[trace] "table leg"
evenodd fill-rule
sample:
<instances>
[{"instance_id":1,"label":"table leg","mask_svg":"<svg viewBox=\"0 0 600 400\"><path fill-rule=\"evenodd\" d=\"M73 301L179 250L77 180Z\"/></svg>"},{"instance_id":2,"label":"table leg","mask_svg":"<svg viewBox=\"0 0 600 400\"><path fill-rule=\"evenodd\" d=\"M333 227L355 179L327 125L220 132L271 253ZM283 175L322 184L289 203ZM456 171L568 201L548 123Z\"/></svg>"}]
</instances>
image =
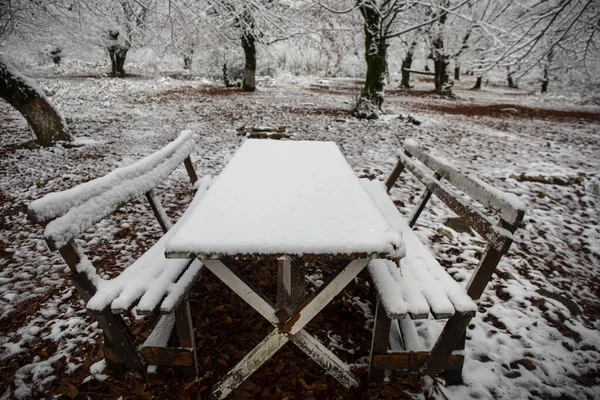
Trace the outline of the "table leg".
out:
<instances>
[{"instance_id":1,"label":"table leg","mask_svg":"<svg viewBox=\"0 0 600 400\"><path fill-rule=\"evenodd\" d=\"M302 269L302 260L299 258L290 259L286 258L278 261L277 313L281 322L285 322L292 315L294 315L297 308L304 301L306 290L305 279L305 275Z\"/></svg>"},{"instance_id":2,"label":"table leg","mask_svg":"<svg viewBox=\"0 0 600 400\"><path fill-rule=\"evenodd\" d=\"M353 260L346 267L339 270L308 299L298 307L298 311L279 329L280 322L273 304L263 296L240 274L234 269L217 260L202 260L203 264L239 296L276 327L270 334L249 353L228 373L222 381L213 388L212 397L216 399L224 398L278 351L282 346L290 340L346 387L359 386L359 381L350 371L349 367L316 339L303 330L304 326L317 314L358 275L368 263L369 259Z\"/></svg>"},{"instance_id":3,"label":"table leg","mask_svg":"<svg viewBox=\"0 0 600 400\"><path fill-rule=\"evenodd\" d=\"M289 338L283 334L276 328L251 351L231 370L227 374L218 384L214 386L211 396L214 399L223 399L229 395L231 391L241 384L245 380L289 341Z\"/></svg>"}]
</instances>

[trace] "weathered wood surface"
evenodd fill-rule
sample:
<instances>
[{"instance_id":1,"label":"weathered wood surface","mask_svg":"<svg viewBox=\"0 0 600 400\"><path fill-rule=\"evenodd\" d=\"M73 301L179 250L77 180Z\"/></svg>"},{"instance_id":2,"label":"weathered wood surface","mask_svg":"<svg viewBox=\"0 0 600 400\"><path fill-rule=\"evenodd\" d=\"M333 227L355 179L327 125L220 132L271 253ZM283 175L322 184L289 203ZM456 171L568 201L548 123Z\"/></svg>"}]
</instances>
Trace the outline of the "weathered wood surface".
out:
<instances>
[{"instance_id":1,"label":"weathered wood surface","mask_svg":"<svg viewBox=\"0 0 600 400\"><path fill-rule=\"evenodd\" d=\"M175 323L177 335L179 342L179 346L182 347L191 349L192 361L192 365L184 369L185 374L188 376L197 376L199 371L198 370L197 352L196 348L194 330L192 320L189 299L187 298L175 309Z\"/></svg>"},{"instance_id":2,"label":"weathered wood surface","mask_svg":"<svg viewBox=\"0 0 600 400\"><path fill-rule=\"evenodd\" d=\"M172 228L173 224L166 214L164 210L160 201L156 195L153 189L146 192L146 197L157 220L162 229L163 233L165 233Z\"/></svg>"},{"instance_id":3,"label":"weathered wood surface","mask_svg":"<svg viewBox=\"0 0 600 400\"><path fill-rule=\"evenodd\" d=\"M395 354L379 354L374 356L371 364L373 369L378 370L394 369L395 370L403 370L409 372L422 372L430 358L430 351L424 351L422 352L410 352ZM446 362L442 367L443 370L460 370L464 362L464 355L453 354L447 358Z\"/></svg>"},{"instance_id":4,"label":"weathered wood surface","mask_svg":"<svg viewBox=\"0 0 600 400\"><path fill-rule=\"evenodd\" d=\"M147 364L152 365L158 365L194 368L194 357L192 348L156 347L141 347L139 352Z\"/></svg>"},{"instance_id":5,"label":"weathered wood surface","mask_svg":"<svg viewBox=\"0 0 600 400\"><path fill-rule=\"evenodd\" d=\"M447 205L454 212L465 219L472 228L494 246L498 250L502 251L506 237L512 239L512 234L506 230L495 226L481 211L476 208L469 202L455 196L440 182L428 175L426 171L400 152L398 156L407 169L411 171L420 181L426 185L428 189Z\"/></svg>"},{"instance_id":6,"label":"weathered wood surface","mask_svg":"<svg viewBox=\"0 0 600 400\"><path fill-rule=\"evenodd\" d=\"M171 309L162 310L167 313L175 310L175 315L163 315L145 343L138 349L135 339L123 318L115 313L126 313L136 305L145 292L140 294L126 309L113 309L109 306L100 311L95 311L93 315L102 329L104 336L104 354L110 368L121 372L126 368L145 370L146 364L184 366L187 374L196 375L198 370L193 330L188 302L183 300L193 283L199 275L199 271L190 271L188 264L178 279L187 278L182 282L177 282L164 297L170 299ZM88 183L83 190L84 195L75 191L64 193L59 197L51 197L30 208L29 216L32 221L42 223L47 226L46 222L69 213L73 209L80 207L88 211L82 228L71 233L66 244L60 245L59 252L72 272L69 277L83 300L87 303L97 291L94 282L95 269L73 239L81 230L92 226L129 201L144 194L134 184L126 186L124 191L120 191L122 180L141 182L149 172L141 170L136 166L122 167L110 177L99 178L100 182L94 186ZM141 163L161 176L170 173L183 161L193 184L198 180L189 156L194 143L189 133L184 133L176 144L170 144L168 149L161 149L161 156L151 155ZM154 179L152 184L145 182L147 188L145 194L156 217L163 231L167 232L173 225L165 213L159 200L151 186L161 183ZM167 343L174 323L176 327L181 348L166 348ZM50 249L56 249L59 243L50 235L45 236ZM118 194L119 200L115 203L107 193L111 190ZM161 304L162 300L153 309L141 310L140 314L150 314ZM123 179L114 179L121 174Z\"/></svg>"},{"instance_id":7,"label":"weathered wood surface","mask_svg":"<svg viewBox=\"0 0 600 400\"><path fill-rule=\"evenodd\" d=\"M405 153L413 156L440 176L452 184L465 193L485 206L491 208L500 212L501 218L507 221L513 221L522 220L525 210L521 208L517 208L512 204L492 191L487 187L462 174L451 166L445 163L440 162L433 157L423 152L417 147L410 145L405 145Z\"/></svg>"},{"instance_id":8,"label":"weathered wood surface","mask_svg":"<svg viewBox=\"0 0 600 400\"><path fill-rule=\"evenodd\" d=\"M383 380L386 372L381 369L374 366L374 357L379 354L383 354L387 353L389 345L391 323L391 319L387 315L379 299L377 301L371 346L370 352L369 375L370 380L377 381Z\"/></svg>"},{"instance_id":9,"label":"weathered wood surface","mask_svg":"<svg viewBox=\"0 0 600 400\"><path fill-rule=\"evenodd\" d=\"M326 282L319 289L316 293L294 310L295 314L291 315L284 323L280 322L279 314L274 305L269 300L235 269L218 260L203 260L207 268L212 272L232 290L271 323L275 328L268 336L239 362L213 390L211 397L217 399L224 398L278 351L282 346L290 340L316 362L341 383L347 387L355 386L359 384L358 380L350 371L349 367L329 351L315 338L304 331L304 326L334 298L368 263L367 259L353 261L345 268L341 268ZM287 259L282 260L279 287L285 292L285 281L288 281L291 292L290 300L294 298L292 273L294 263ZM277 297L284 301L283 292ZM283 272L289 267L289 276ZM299 278L300 271L296 271ZM346 268L350 269L345 273Z\"/></svg>"},{"instance_id":10,"label":"weathered wood surface","mask_svg":"<svg viewBox=\"0 0 600 400\"><path fill-rule=\"evenodd\" d=\"M523 219L525 206L504 196L494 188L477 179L464 176L452 167L424 153L416 146L411 143L407 143L397 154L399 161L385 183L388 192L403 170L407 169L427 187L425 191L415 207L410 218L409 224L412 228L433 193L456 213L467 221L468 225L488 241L488 246L467 286L466 294L473 299L478 299L483 292L502 256L508 251L513 239L512 235ZM371 377L379 377L382 372L377 370L393 369L422 374L431 374L444 373L450 383L459 383L462 378L461 373L464 357L452 352L465 348L466 330L473 313L469 312L456 313L449 318L431 351L420 339L414 323L408 315L396 320L391 321L379 317L383 308L378 300L369 372ZM449 189L448 184L454 185L457 189L482 205L498 212L500 219L497 226L473 204L469 201L464 200ZM431 169L434 174L417 164L415 159ZM379 296L385 296L381 288L376 286ZM383 332L389 333L386 338Z\"/></svg>"}]
</instances>

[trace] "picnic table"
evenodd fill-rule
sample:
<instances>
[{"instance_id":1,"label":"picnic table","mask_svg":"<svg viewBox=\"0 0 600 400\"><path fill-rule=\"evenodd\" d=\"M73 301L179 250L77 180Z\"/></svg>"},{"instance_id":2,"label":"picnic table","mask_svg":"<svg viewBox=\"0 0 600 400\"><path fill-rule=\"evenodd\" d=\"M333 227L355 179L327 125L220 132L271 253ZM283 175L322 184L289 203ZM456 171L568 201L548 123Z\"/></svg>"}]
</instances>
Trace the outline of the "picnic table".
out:
<instances>
[{"instance_id":1,"label":"picnic table","mask_svg":"<svg viewBox=\"0 0 600 400\"><path fill-rule=\"evenodd\" d=\"M348 366L303 328L375 258L397 262L405 255L401 234L390 226L343 156L337 145L329 142L247 140L235 154L200 202L165 245L166 258L197 259L233 291L273 325L273 330L230 371L213 389L213 398L224 398L278 351L286 342L291 341L346 387L359 385ZM278 260L277 303L273 304L231 264L230 260ZM336 270L310 297L306 297L304 261L329 262L344 260L349 263Z\"/></svg>"}]
</instances>

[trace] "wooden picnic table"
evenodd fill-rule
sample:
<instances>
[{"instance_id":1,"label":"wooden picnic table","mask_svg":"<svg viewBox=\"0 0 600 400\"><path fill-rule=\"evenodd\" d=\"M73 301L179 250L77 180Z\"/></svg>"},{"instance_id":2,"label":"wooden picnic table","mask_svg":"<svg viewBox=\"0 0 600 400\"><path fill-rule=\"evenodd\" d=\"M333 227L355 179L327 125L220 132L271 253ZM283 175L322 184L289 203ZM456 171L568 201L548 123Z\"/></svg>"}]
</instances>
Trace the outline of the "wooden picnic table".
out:
<instances>
[{"instance_id":1,"label":"wooden picnic table","mask_svg":"<svg viewBox=\"0 0 600 400\"><path fill-rule=\"evenodd\" d=\"M356 176L337 146L331 142L247 140L233 157L189 217L165 246L167 258L197 258L222 281L273 325L274 329L227 374L213 389L213 398L224 398L290 340L346 387L358 385L358 381L348 366L303 328L374 258L398 261L405 254L401 234L390 226ZM225 264L230 260L258 260L278 260L278 287L277 304L273 304L236 269ZM303 268L305 260L333 261L348 260L348 264L339 269L307 299L305 295L305 277Z\"/></svg>"}]
</instances>

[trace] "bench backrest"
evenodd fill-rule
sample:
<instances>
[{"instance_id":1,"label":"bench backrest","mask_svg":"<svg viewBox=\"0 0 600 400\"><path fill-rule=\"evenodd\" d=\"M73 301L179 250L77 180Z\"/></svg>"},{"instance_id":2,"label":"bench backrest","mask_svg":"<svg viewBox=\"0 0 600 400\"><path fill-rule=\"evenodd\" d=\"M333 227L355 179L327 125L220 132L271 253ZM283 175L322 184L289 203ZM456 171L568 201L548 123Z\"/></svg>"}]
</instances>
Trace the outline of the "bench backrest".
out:
<instances>
[{"instance_id":1,"label":"bench backrest","mask_svg":"<svg viewBox=\"0 0 600 400\"><path fill-rule=\"evenodd\" d=\"M513 234L523 219L526 208L524 204L514 195L503 192L473 176L465 176L447 163L423 152L414 140L409 139L404 142L402 149L397 152L398 163L385 181L388 191L392 188L401 173L407 168L417 179L425 185L426 189L413 211L409 219L409 225L413 227L432 194L436 195L442 201L454 212L468 223L470 227L487 240L488 245L467 287L468 294L474 299L479 299L503 254L507 252L513 240ZM493 209L499 217L493 217L482 212L482 208ZM462 196L458 196L456 192L465 194L471 199L466 199ZM478 207L475 202L479 203L482 207Z\"/></svg>"},{"instance_id":2,"label":"bench backrest","mask_svg":"<svg viewBox=\"0 0 600 400\"><path fill-rule=\"evenodd\" d=\"M68 244L71 240L103 219L125 204L145 194L164 232L172 226L152 190L161 183L183 162L193 185L198 180L189 157L195 146L191 131L183 131L177 139L158 151L131 165L119 168L106 175L64 191L49 194L29 205L28 216L31 221L45 224L44 236L51 250L59 249Z\"/></svg>"}]
</instances>

